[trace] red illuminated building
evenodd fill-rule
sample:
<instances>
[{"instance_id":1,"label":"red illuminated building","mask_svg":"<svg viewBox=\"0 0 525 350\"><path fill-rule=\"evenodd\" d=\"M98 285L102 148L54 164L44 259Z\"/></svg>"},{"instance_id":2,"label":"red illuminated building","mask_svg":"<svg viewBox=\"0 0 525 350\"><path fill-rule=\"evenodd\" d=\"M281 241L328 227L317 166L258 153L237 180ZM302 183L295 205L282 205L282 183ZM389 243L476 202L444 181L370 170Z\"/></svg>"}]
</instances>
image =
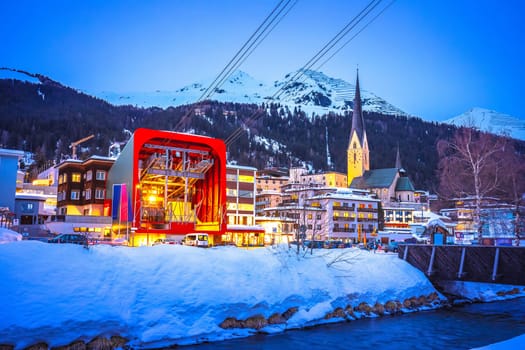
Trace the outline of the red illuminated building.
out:
<instances>
[{"instance_id":1,"label":"red illuminated building","mask_svg":"<svg viewBox=\"0 0 525 350\"><path fill-rule=\"evenodd\" d=\"M208 137L189 134L155 130L138 128L124 148L108 174L106 211L108 216L112 214L116 235L127 235L132 245L148 245L156 239L172 236L177 239L190 232L204 232L210 235L211 243L217 243L226 229L226 147L222 140Z\"/></svg>"}]
</instances>

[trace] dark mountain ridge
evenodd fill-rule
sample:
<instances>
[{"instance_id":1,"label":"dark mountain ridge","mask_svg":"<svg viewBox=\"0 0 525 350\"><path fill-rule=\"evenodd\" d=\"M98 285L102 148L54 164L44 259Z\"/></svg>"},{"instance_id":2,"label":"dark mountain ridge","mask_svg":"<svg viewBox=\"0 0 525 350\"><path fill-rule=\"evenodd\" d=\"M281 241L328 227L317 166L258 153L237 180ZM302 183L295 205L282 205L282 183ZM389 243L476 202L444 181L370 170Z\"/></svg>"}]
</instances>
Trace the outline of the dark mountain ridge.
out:
<instances>
[{"instance_id":1,"label":"dark mountain ridge","mask_svg":"<svg viewBox=\"0 0 525 350\"><path fill-rule=\"evenodd\" d=\"M140 127L193 133L225 139L240 127L250 125L249 131L245 130L237 140L228 146L228 158L242 165L254 166L260 169L267 167L287 167L307 163L314 171L333 170L346 173L346 152L351 124L351 113L326 115L309 117L299 110L290 110L277 104L258 105L209 101L201 102L183 123L179 123L194 106L185 105L174 108L139 108L131 106L114 106L104 101L60 84L50 79L39 79L41 83L36 84L13 79L0 79L0 147L18 149L35 153L35 168L43 167L53 161L57 162L71 153L69 144L93 133L96 137L77 148L78 157L87 157L92 154L107 155L109 147L114 141L126 141L125 129L132 131ZM438 160L436 144L439 139L449 139L457 128L450 125L427 122L415 117L385 115L364 112L365 125L370 147L371 169L394 167L396 151L399 144L402 163L418 189L434 190L437 185L436 171ZM521 151L525 150L524 142L516 141ZM327 143L332 164L328 164ZM249 119L259 113L263 114L255 120ZM179 124L184 125L175 130Z\"/></svg>"}]
</instances>

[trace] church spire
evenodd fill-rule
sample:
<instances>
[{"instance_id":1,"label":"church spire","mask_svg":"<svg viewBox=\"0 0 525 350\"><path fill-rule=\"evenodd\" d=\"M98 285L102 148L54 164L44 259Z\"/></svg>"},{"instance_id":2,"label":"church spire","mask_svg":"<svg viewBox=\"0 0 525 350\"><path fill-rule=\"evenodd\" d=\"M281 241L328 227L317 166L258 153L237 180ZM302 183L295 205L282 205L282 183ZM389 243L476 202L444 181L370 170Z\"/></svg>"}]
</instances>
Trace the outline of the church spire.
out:
<instances>
[{"instance_id":1,"label":"church spire","mask_svg":"<svg viewBox=\"0 0 525 350\"><path fill-rule=\"evenodd\" d=\"M359 141L362 143L363 142L364 128L364 121L362 113L362 109L360 93L359 78L359 72L357 68L356 86L355 89L355 95L353 105L352 126L351 133L352 135L354 130L357 133Z\"/></svg>"},{"instance_id":2,"label":"church spire","mask_svg":"<svg viewBox=\"0 0 525 350\"><path fill-rule=\"evenodd\" d=\"M401 160L400 156L399 145L398 143L397 148L396 159L395 164L395 168L399 169L398 170L402 168Z\"/></svg>"},{"instance_id":3,"label":"church spire","mask_svg":"<svg viewBox=\"0 0 525 350\"><path fill-rule=\"evenodd\" d=\"M369 151L362 110L358 71L357 69L357 74L352 117L352 124L347 152L347 177L348 185L350 186L354 178L360 177L364 175L364 173L370 169L369 164Z\"/></svg>"}]
</instances>

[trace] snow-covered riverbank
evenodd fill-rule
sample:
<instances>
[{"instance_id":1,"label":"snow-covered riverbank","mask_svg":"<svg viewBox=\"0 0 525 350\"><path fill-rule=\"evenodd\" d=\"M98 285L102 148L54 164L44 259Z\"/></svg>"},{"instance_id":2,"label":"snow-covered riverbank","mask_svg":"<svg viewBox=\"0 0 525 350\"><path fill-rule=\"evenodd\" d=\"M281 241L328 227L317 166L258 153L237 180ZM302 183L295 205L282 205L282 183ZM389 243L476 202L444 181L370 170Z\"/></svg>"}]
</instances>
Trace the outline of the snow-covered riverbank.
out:
<instances>
[{"instance_id":1,"label":"snow-covered riverbank","mask_svg":"<svg viewBox=\"0 0 525 350\"><path fill-rule=\"evenodd\" d=\"M445 300L421 272L391 254L377 254L355 248L296 253L294 249L283 246L248 250L231 247L220 247L205 249L176 245L165 245L138 248L94 246L87 249L81 246L65 244L47 244L31 240L0 245L0 280L3 300L0 306L0 344L11 344L18 350L41 341L51 347L66 345L76 341L88 342L118 336L114 341L126 343L134 348L146 348L220 340L246 336L259 332L276 332L329 322L440 307Z\"/></svg>"}]
</instances>

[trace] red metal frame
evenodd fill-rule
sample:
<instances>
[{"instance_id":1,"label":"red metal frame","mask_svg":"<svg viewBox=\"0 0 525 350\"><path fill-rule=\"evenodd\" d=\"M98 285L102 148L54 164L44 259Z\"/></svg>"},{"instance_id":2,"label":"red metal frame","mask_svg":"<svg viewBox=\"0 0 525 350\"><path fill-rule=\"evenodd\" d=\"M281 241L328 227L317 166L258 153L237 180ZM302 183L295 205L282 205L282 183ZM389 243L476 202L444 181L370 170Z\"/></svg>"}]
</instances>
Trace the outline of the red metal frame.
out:
<instances>
[{"instance_id":1,"label":"red metal frame","mask_svg":"<svg viewBox=\"0 0 525 350\"><path fill-rule=\"evenodd\" d=\"M213 235L222 235L226 230L226 147L223 140L203 136L166 131L139 128L133 134L133 168L131 196L133 207L138 208L140 204L136 189L139 182L139 161L147 156L148 152L144 146L150 144L162 146L179 147L195 150L204 150L211 153L215 163L205 174L204 179L200 180L194 185L198 187L194 201L203 201L196 215L201 222L214 222L219 221L218 231L206 231ZM157 229L140 227L138 219L134 214L133 226L137 228L135 233L183 234L196 231L194 222L172 223L168 229Z\"/></svg>"}]
</instances>

